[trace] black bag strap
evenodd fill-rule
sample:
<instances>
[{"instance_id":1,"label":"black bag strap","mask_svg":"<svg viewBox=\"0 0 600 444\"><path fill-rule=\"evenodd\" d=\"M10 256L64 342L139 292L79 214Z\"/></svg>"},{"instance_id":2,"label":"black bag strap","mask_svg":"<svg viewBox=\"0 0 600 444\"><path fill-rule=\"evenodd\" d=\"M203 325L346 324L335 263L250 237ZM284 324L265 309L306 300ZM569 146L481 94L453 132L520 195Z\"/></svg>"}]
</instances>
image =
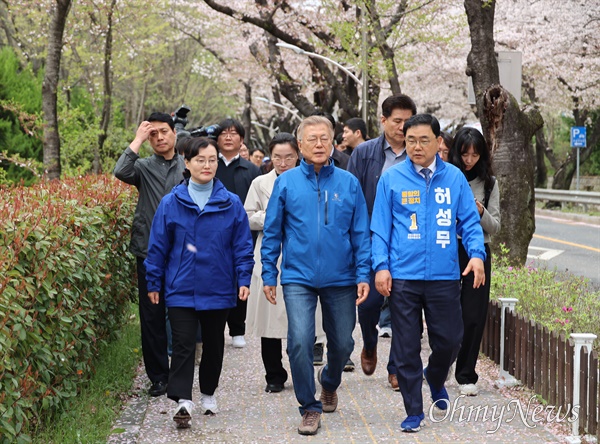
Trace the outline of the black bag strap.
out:
<instances>
[{"instance_id":1,"label":"black bag strap","mask_svg":"<svg viewBox=\"0 0 600 444\"><path fill-rule=\"evenodd\" d=\"M491 176L491 182L490 187L485 189L484 200L483 204L486 209L487 209L490 197L496 181L496 177L495 176Z\"/></svg>"}]
</instances>

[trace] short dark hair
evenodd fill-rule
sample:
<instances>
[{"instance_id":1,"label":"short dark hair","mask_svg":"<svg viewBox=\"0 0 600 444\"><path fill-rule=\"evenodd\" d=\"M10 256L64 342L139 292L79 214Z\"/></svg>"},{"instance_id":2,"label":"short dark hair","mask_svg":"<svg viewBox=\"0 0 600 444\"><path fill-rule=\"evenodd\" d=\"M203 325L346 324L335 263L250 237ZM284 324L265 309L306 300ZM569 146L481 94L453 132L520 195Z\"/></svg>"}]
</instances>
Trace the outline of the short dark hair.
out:
<instances>
[{"instance_id":1,"label":"short dark hair","mask_svg":"<svg viewBox=\"0 0 600 444\"><path fill-rule=\"evenodd\" d=\"M440 127L439 121L433 115L429 114L415 114L404 123L403 131L406 138L407 130L414 126L425 125L430 126L435 136L435 137L439 137L441 132Z\"/></svg>"},{"instance_id":2,"label":"short dark hair","mask_svg":"<svg viewBox=\"0 0 600 444\"><path fill-rule=\"evenodd\" d=\"M321 110L317 110L310 114L310 116L321 116L327 118L330 122L332 126L332 127L335 131L336 123L335 119L332 114L325 112Z\"/></svg>"},{"instance_id":3,"label":"short dark hair","mask_svg":"<svg viewBox=\"0 0 600 444\"><path fill-rule=\"evenodd\" d=\"M263 148L259 147L254 147L248 151L251 156L254 152L258 151L262 153L263 155L267 155L266 154Z\"/></svg>"},{"instance_id":4,"label":"short dark hair","mask_svg":"<svg viewBox=\"0 0 600 444\"><path fill-rule=\"evenodd\" d=\"M491 178L493 174L491 155L488 145L484 137L480 131L472 127L462 127L456 134L452 145L449 152L449 161L460 169L465 172L464 164L462 160L462 154L465 153L472 147L480 156L478 161L473 168L478 177L484 180L486 189L492 185Z\"/></svg>"},{"instance_id":5,"label":"short dark hair","mask_svg":"<svg viewBox=\"0 0 600 444\"><path fill-rule=\"evenodd\" d=\"M289 144L294 150L299 157L300 151L296 138L292 134L285 132L280 132L273 137L270 142L268 146L269 154L272 155L272 150L275 145L282 144Z\"/></svg>"},{"instance_id":6,"label":"short dark hair","mask_svg":"<svg viewBox=\"0 0 600 444\"><path fill-rule=\"evenodd\" d=\"M235 119L229 118L225 118L227 119L222 120L219 124L220 129L216 132L215 136L218 138L223 131L233 127L240 136L242 140L245 138L245 130L241 122Z\"/></svg>"},{"instance_id":7,"label":"short dark hair","mask_svg":"<svg viewBox=\"0 0 600 444\"><path fill-rule=\"evenodd\" d=\"M212 146L216 149L217 156L219 152L217 144L215 140L209 138L201 137L195 137L189 139L185 145L184 150L184 156L185 160L189 161L193 158L197 156L200 150Z\"/></svg>"},{"instance_id":8,"label":"short dark hair","mask_svg":"<svg viewBox=\"0 0 600 444\"><path fill-rule=\"evenodd\" d=\"M352 132L354 132L358 130L360 130L363 139L366 140L367 138L367 129L366 124L364 120L360 118L350 118L345 122L344 126L348 127Z\"/></svg>"},{"instance_id":9,"label":"short dark hair","mask_svg":"<svg viewBox=\"0 0 600 444\"><path fill-rule=\"evenodd\" d=\"M440 135L449 151L451 148L453 143L454 137L453 139L452 135L447 132L441 130Z\"/></svg>"},{"instance_id":10,"label":"short dark hair","mask_svg":"<svg viewBox=\"0 0 600 444\"><path fill-rule=\"evenodd\" d=\"M148 122L164 122L170 125L171 130L175 131L175 128L173 119L171 115L166 113L160 112L154 112L150 114L150 115L147 119Z\"/></svg>"},{"instance_id":11,"label":"short dark hair","mask_svg":"<svg viewBox=\"0 0 600 444\"><path fill-rule=\"evenodd\" d=\"M408 96L404 94L398 94L386 98L382 104L382 115L387 118L391 115L394 109L403 109L410 110L413 115L417 114L417 110L416 105L412 99Z\"/></svg>"}]
</instances>

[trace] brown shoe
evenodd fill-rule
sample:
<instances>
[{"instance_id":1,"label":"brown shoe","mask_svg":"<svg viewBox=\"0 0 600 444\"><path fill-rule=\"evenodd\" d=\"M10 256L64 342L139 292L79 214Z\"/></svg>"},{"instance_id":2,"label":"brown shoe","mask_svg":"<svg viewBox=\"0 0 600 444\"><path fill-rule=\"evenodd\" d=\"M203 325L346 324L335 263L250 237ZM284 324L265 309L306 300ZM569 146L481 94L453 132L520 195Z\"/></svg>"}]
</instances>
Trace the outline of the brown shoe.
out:
<instances>
[{"instance_id":1,"label":"brown shoe","mask_svg":"<svg viewBox=\"0 0 600 444\"><path fill-rule=\"evenodd\" d=\"M330 413L335 411L337 407L338 403L338 397L336 391L331 392L322 387L320 399L322 403L322 409L324 413Z\"/></svg>"},{"instance_id":2,"label":"brown shoe","mask_svg":"<svg viewBox=\"0 0 600 444\"><path fill-rule=\"evenodd\" d=\"M390 384L392 389L396 391L399 391L399 386L397 378L398 377L394 374L389 374L388 376L388 380Z\"/></svg>"},{"instance_id":3,"label":"brown shoe","mask_svg":"<svg viewBox=\"0 0 600 444\"><path fill-rule=\"evenodd\" d=\"M372 375L375 371L377 363L377 348L372 350L368 351L363 347L361 354L361 366L365 375Z\"/></svg>"},{"instance_id":4,"label":"brown shoe","mask_svg":"<svg viewBox=\"0 0 600 444\"><path fill-rule=\"evenodd\" d=\"M321 414L320 412L312 411L305 411L304 415L303 413L301 424L298 428L298 433L302 435L316 435L319 427L320 428L321 424L320 420Z\"/></svg>"}]
</instances>

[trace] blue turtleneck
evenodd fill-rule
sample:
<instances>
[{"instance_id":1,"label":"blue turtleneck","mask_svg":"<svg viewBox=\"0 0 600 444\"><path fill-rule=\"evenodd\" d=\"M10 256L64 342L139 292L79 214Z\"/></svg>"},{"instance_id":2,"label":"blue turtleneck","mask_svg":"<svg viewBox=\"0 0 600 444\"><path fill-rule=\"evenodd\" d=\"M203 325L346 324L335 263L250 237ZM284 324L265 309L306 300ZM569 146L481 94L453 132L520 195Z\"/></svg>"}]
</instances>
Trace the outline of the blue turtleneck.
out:
<instances>
[{"instance_id":1,"label":"blue turtleneck","mask_svg":"<svg viewBox=\"0 0 600 444\"><path fill-rule=\"evenodd\" d=\"M213 180L205 184L196 183L190 178L188 186L188 191L193 201L199 206L200 210L203 210L210 197L212 193L213 187Z\"/></svg>"}]
</instances>

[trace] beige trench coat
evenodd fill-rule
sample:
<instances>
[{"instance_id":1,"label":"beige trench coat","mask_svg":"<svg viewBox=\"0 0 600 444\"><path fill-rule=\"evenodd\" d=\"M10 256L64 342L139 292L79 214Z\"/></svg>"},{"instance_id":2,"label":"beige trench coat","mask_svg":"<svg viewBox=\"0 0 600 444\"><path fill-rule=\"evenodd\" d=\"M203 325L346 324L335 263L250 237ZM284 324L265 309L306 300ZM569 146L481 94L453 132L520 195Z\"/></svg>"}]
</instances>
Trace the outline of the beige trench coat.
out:
<instances>
[{"instance_id":1,"label":"beige trench coat","mask_svg":"<svg viewBox=\"0 0 600 444\"><path fill-rule=\"evenodd\" d=\"M282 288L279 284L276 289L276 305L272 305L266 298L263 291L262 270L260 250L262 245L264 220L267 207L277 175L275 169L267 174L257 177L250 186L244 206L248 216L251 230L259 231L259 235L255 246L254 255L255 264L250 287L250 295L248 299L246 322L248 331L258 337L287 339L287 318ZM318 303L316 313L316 337L324 337L320 304ZM278 266L282 263L279 257Z\"/></svg>"}]
</instances>

